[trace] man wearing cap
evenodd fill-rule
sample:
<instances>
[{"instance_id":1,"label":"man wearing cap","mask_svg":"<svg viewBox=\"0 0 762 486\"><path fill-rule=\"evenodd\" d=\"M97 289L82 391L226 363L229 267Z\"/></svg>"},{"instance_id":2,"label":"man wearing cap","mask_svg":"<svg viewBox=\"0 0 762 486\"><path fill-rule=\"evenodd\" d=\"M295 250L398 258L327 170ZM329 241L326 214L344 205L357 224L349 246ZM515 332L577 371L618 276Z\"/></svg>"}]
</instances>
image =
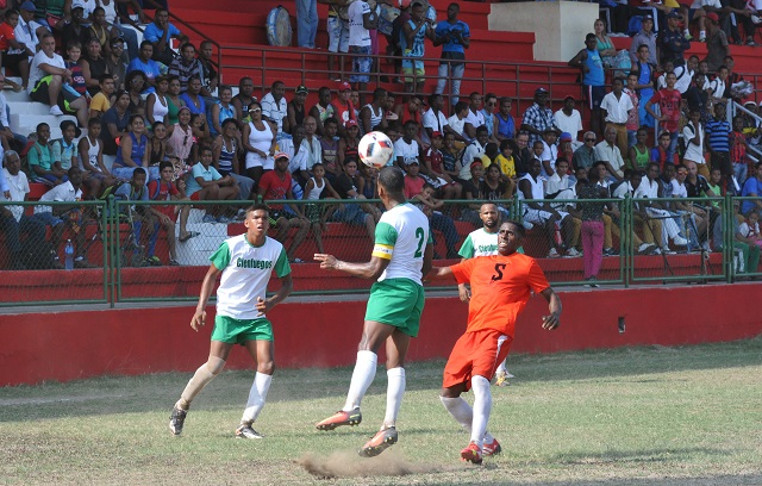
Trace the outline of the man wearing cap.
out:
<instances>
[{"instance_id":1,"label":"man wearing cap","mask_svg":"<svg viewBox=\"0 0 762 486\"><path fill-rule=\"evenodd\" d=\"M40 42L38 37L48 30L33 20L35 16L36 8L35 4L31 0L26 0L21 5L19 9L19 16L18 23L14 29L14 34L16 41L20 44L24 45L30 61L37 51L37 46Z\"/></svg>"},{"instance_id":2,"label":"man wearing cap","mask_svg":"<svg viewBox=\"0 0 762 486\"><path fill-rule=\"evenodd\" d=\"M564 100L564 104L562 108L554 113L554 124L559 130L571 134L572 142L572 148L575 150L583 145L578 138L579 132L583 130L580 112L575 108L576 102L574 96L567 96Z\"/></svg>"},{"instance_id":3,"label":"man wearing cap","mask_svg":"<svg viewBox=\"0 0 762 486\"><path fill-rule=\"evenodd\" d=\"M667 29L663 29L659 34L657 41L660 57L660 62L662 65L670 61L676 66L684 64L684 52L690 48L690 43L683 33L680 28L680 24L683 19L679 12L673 11L667 15Z\"/></svg>"},{"instance_id":4,"label":"man wearing cap","mask_svg":"<svg viewBox=\"0 0 762 486\"><path fill-rule=\"evenodd\" d=\"M642 22L642 28L632 39L629 50L631 60L633 65L638 61L637 50L640 45L647 45L649 49L649 55L648 62L654 65L657 65L657 51L656 46L657 34L653 31L654 23L652 15L644 15Z\"/></svg>"},{"instance_id":5,"label":"man wearing cap","mask_svg":"<svg viewBox=\"0 0 762 486\"><path fill-rule=\"evenodd\" d=\"M83 48L87 45L92 35L92 32L87 25L87 15L85 11L85 6L83 0L74 0L71 4L71 20L63 26L61 33L62 44L67 50L70 42L74 41L78 41Z\"/></svg>"},{"instance_id":6,"label":"man wearing cap","mask_svg":"<svg viewBox=\"0 0 762 486\"><path fill-rule=\"evenodd\" d=\"M294 260L295 252L304 239L310 226L310 222L303 214L301 205L287 205L269 204L271 211L271 219L275 220L275 226L279 232L275 239L284 244L287 238L290 228L299 228L287 250L288 259ZM292 190L292 178L288 170L290 159L288 153L281 152L274 154L275 164L275 170L264 172L258 185L258 197L264 201L285 200L295 200Z\"/></svg>"},{"instance_id":7,"label":"man wearing cap","mask_svg":"<svg viewBox=\"0 0 762 486\"><path fill-rule=\"evenodd\" d=\"M307 110L305 104L307 96L309 92L308 88L304 85L298 85L295 90L293 99L287 103L287 112L288 126L291 128L290 133L293 133L293 129L297 126L302 125L307 115Z\"/></svg>"},{"instance_id":8,"label":"man wearing cap","mask_svg":"<svg viewBox=\"0 0 762 486\"><path fill-rule=\"evenodd\" d=\"M536 89L534 96L534 102L525 112L522 121L521 130L529 133L529 147L536 141L540 140L545 129L552 126L554 122L553 113L549 105L549 92L544 88L541 87Z\"/></svg>"},{"instance_id":9,"label":"man wearing cap","mask_svg":"<svg viewBox=\"0 0 762 486\"><path fill-rule=\"evenodd\" d=\"M719 16L714 12L709 12L706 16L706 23L708 27L708 35L706 39L707 55L704 61L707 62L710 72L718 71L723 64L726 56L729 55L729 45L727 37L724 31L719 27Z\"/></svg>"},{"instance_id":10,"label":"man wearing cap","mask_svg":"<svg viewBox=\"0 0 762 486\"><path fill-rule=\"evenodd\" d=\"M338 95L333 104L335 115L339 122L339 133L343 135L348 121L353 120L357 123L357 118L355 113L355 109L350 98L352 90L351 84L345 81L339 83L338 90Z\"/></svg>"},{"instance_id":11,"label":"man wearing cap","mask_svg":"<svg viewBox=\"0 0 762 486\"><path fill-rule=\"evenodd\" d=\"M605 75L601 58L597 46L597 39L595 33L587 33L585 40L585 49L580 50L578 54L568 62L569 66L580 69L581 83L587 99L588 105L591 115L590 127L595 133L600 133L602 124L601 119L601 115L600 104L605 94Z\"/></svg>"}]
</instances>

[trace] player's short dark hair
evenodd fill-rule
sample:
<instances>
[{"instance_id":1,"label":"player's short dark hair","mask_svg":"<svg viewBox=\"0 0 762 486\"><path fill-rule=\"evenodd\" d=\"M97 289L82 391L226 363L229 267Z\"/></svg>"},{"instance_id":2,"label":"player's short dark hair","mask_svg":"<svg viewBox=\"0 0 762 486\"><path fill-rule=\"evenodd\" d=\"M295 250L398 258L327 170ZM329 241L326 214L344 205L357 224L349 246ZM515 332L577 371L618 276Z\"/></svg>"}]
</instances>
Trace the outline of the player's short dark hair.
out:
<instances>
[{"instance_id":1,"label":"player's short dark hair","mask_svg":"<svg viewBox=\"0 0 762 486\"><path fill-rule=\"evenodd\" d=\"M141 167L138 167L134 169L132 176L132 177L134 180L137 175L146 175L146 171L145 169Z\"/></svg>"},{"instance_id":2,"label":"player's short dark hair","mask_svg":"<svg viewBox=\"0 0 762 486\"><path fill-rule=\"evenodd\" d=\"M249 206L246 210L246 214L259 210L263 210L267 212L269 217L270 211L270 209L268 205L264 203L256 203Z\"/></svg>"},{"instance_id":3,"label":"player's short dark hair","mask_svg":"<svg viewBox=\"0 0 762 486\"><path fill-rule=\"evenodd\" d=\"M392 195L399 195L404 194L404 175L400 168L394 167L384 167L380 172L378 178L378 183L383 186L386 191Z\"/></svg>"},{"instance_id":4,"label":"player's short dark hair","mask_svg":"<svg viewBox=\"0 0 762 486\"><path fill-rule=\"evenodd\" d=\"M159 167L159 171L162 172L165 168L169 167L174 169L174 166L172 162L168 160L164 160L160 162Z\"/></svg>"},{"instance_id":5,"label":"player's short dark hair","mask_svg":"<svg viewBox=\"0 0 762 486\"><path fill-rule=\"evenodd\" d=\"M525 238L526 232L525 227L520 223L512 219L507 219L502 222L501 225L506 224L511 224L515 227L516 231L516 232L521 238Z\"/></svg>"}]
</instances>

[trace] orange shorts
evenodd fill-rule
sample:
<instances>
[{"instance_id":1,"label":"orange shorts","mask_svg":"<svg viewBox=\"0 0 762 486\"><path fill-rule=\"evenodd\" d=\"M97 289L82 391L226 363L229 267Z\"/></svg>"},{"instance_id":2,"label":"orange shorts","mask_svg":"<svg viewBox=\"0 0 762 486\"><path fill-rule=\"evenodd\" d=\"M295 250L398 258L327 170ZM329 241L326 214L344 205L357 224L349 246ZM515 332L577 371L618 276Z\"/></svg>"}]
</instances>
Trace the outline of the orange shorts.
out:
<instances>
[{"instance_id":1,"label":"orange shorts","mask_svg":"<svg viewBox=\"0 0 762 486\"><path fill-rule=\"evenodd\" d=\"M200 199L200 195L201 191L197 191L190 196L190 200L195 201L199 201Z\"/></svg>"},{"instance_id":2,"label":"orange shorts","mask_svg":"<svg viewBox=\"0 0 762 486\"><path fill-rule=\"evenodd\" d=\"M443 380L443 387L447 388L462 384L465 384L467 391L471 386L470 381L472 376L479 375L491 380L498 366L506 357L509 351L512 338L495 329L483 329L478 331L465 333L456 342L445 366Z\"/></svg>"}]
</instances>

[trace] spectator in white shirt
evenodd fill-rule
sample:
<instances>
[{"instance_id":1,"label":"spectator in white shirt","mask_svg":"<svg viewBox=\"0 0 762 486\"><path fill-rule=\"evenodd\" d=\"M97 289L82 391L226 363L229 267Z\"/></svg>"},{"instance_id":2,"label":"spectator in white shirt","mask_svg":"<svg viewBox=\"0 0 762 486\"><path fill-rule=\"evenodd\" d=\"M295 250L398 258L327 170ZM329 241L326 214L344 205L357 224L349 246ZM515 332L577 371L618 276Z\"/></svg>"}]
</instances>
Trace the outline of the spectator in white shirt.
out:
<instances>
[{"instance_id":1,"label":"spectator in white shirt","mask_svg":"<svg viewBox=\"0 0 762 486\"><path fill-rule=\"evenodd\" d=\"M459 101L454 108L454 114L447 119L448 125L455 136L455 140L463 143L467 140L464 132L464 128L469 109L468 104L463 101Z\"/></svg>"},{"instance_id":2,"label":"spectator in white shirt","mask_svg":"<svg viewBox=\"0 0 762 486\"><path fill-rule=\"evenodd\" d=\"M554 113L554 124L562 132L566 132L572 134L572 147L575 151L584 144L579 139L579 132L583 130L580 112L575 107L576 99L572 96L567 96L564 100L564 104L562 108Z\"/></svg>"},{"instance_id":3,"label":"spectator in white shirt","mask_svg":"<svg viewBox=\"0 0 762 486\"><path fill-rule=\"evenodd\" d=\"M617 180L622 180L624 163L620 150L616 144L617 134L617 130L613 127L606 127L604 135L604 140L596 145L595 150L595 155L596 161L603 161L611 177Z\"/></svg>"},{"instance_id":4,"label":"spectator in white shirt","mask_svg":"<svg viewBox=\"0 0 762 486\"><path fill-rule=\"evenodd\" d=\"M485 120L484 116L481 112L483 98L481 94L477 92L472 92L469 98L469 110L465 119L464 131L464 135L468 141L472 141L476 135L476 129L481 126L485 125Z\"/></svg>"},{"instance_id":5,"label":"spectator in white shirt","mask_svg":"<svg viewBox=\"0 0 762 486\"><path fill-rule=\"evenodd\" d=\"M418 125L414 120L409 120L404 124L403 131L403 136L394 142L394 153L397 165L404 171L408 165L414 160L419 162L420 148L416 140L418 129Z\"/></svg>"},{"instance_id":6,"label":"spectator in white shirt","mask_svg":"<svg viewBox=\"0 0 762 486\"><path fill-rule=\"evenodd\" d=\"M616 77L612 84L612 91L604 96L600 106L606 123L606 130L613 128L616 132L616 140L620 153L628 154L628 136L626 126L630 113L635 108L629 95L624 92L624 79L620 77Z\"/></svg>"},{"instance_id":7,"label":"spectator in white shirt","mask_svg":"<svg viewBox=\"0 0 762 486\"><path fill-rule=\"evenodd\" d=\"M290 133L290 127L288 126L287 109L287 102L284 96L286 87L282 81L276 81L272 84L271 91L264 96L260 102L262 109L262 118L270 122L275 130L277 139L283 138L284 133Z\"/></svg>"},{"instance_id":8,"label":"spectator in white shirt","mask_svg":"<svg viewBox=\"0 0 762 486\"><path fill-rule=\"evenodd\" d=\"M19 44L23 44L29 57L30 63L32 58L37 51L37 47L39 43L39 36L48 31L40 24L33 20L35 16L36 8L32 1L28 0L21 5L19 12L18 25L14 29L14 37Z\"/></svg>"},{"instance_id":9,"label":"spectator in white shirt","mask_svg":"<svg viewBox=\"0 0 762 486\"><path fill-rule=\"evenodd\" d=\"M429 108L423 115L422 124L430 141L434 132L438 132L443 135L447 129L449 129L447 117L442 110L444 106L444 97L440 94L431 94L428 100L429 104Z\"/></svg>"}]
</instances>

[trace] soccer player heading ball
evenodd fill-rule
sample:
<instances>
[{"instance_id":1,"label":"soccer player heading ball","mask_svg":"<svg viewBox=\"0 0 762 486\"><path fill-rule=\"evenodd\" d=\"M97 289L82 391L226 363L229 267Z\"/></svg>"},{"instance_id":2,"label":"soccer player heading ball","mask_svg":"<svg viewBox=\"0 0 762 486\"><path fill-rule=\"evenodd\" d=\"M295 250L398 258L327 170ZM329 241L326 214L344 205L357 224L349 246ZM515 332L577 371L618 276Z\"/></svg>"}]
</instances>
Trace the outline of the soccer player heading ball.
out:
<instances>
[{"instance_id":1,"label":"soccer player heading ball","mask_svg":"<svg viewBox=\"0 0 762 486\"><path fill-rule=\"evenodd\" d=\"M425 299L421 278L430 270L433 251L428 218L416 207L406 202L404 194L404 174L397 167L386 167L380 171L378 179L378 195L387 210L376 227L374 248L370 260L366 263L343 262L328 254L315 254L315 260L321 261L321 268L339 270L359 277L377 280L372 286L365 317L363 331L346 401L343 409L315 425L320 430L332 430L341 425L358 425L362 420L360 403L376 374L378 348L386 342L388 387L386 414L380 430L359 450L360 456L375 456L398 441L396 421L406 384L404 362L410 339L417 336Z\"/></svg>"},{"instance_id":2,"label":"soccer player heading ball","mask_svg":"<svg viewBox=\"0 0 762 486\"><path fill-rule=\"evenodd\" d=\"M530 298L530 291L540 294L548 301L550 314L542 318L542 327L550 331L559 327L562 308L560 299L550 286L543 272L533 258L516 252L524 239L524 227L516 222L506 221L500 227L498 235L498 254L469 259L449 267L435 267L427 277L440 279L453 275L459 284L470 283L472 295L469 304L469 314L466 332L457 340L445 366L441 400L447 410L463 428L470 432L470 443L461 452L461 459L477 464L482 463L482 457L499 453L501 448L499 442L486 430L491 408L490 382L497 367L506 357L513 339L516 319ZM473 388L474 402L473 408L459 395Z\"/></svg>"}]
</instances>

